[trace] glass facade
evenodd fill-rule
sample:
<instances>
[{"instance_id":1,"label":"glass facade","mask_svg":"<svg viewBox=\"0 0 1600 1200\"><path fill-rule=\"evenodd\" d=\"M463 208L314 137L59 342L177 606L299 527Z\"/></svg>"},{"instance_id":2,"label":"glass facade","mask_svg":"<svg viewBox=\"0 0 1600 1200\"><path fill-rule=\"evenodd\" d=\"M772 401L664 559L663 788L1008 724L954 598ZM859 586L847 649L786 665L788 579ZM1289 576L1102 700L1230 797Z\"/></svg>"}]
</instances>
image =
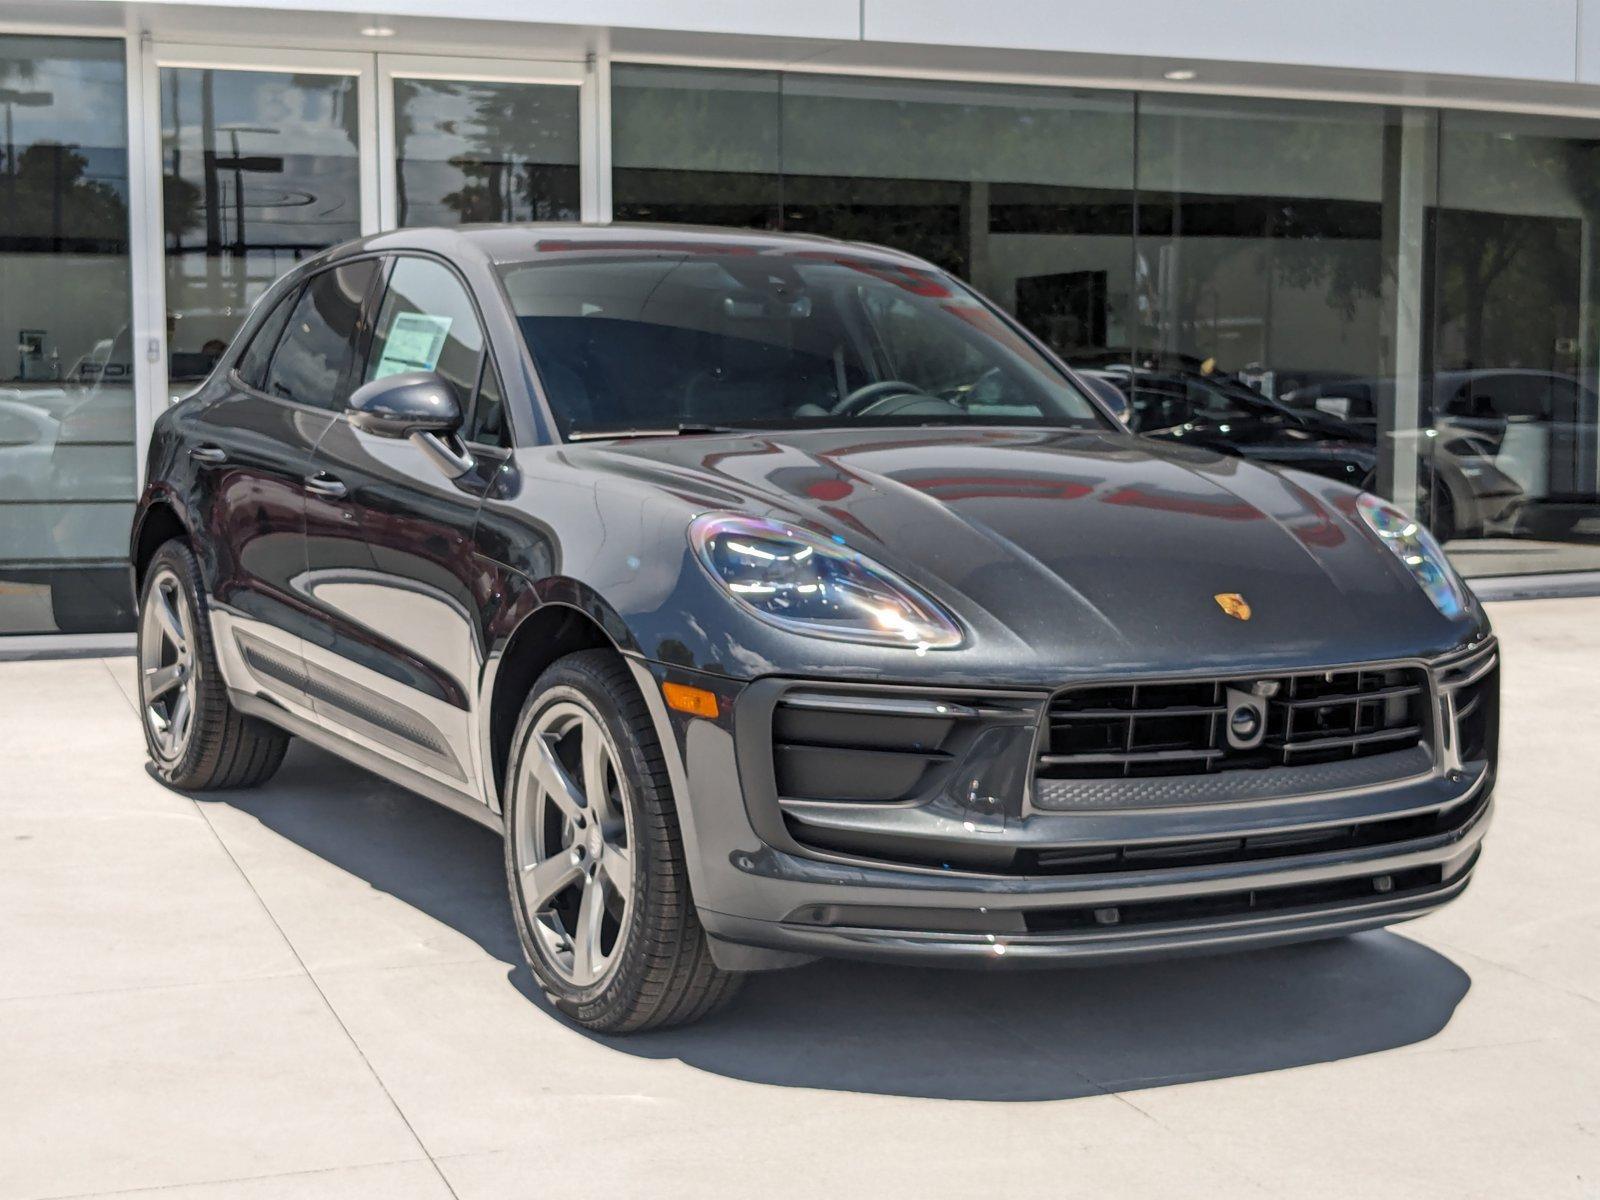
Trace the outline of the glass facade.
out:
<instances>
[{"instance_id":1,"label":"glass facade","mask_svg":"<svg viewBox=\"0 0 1600 1200\"><path fill-rule=\"evenodd\" d=\"M579 219L578 88L543 84L396 78L393 82L396 148L396 208L399 226L450 225L462 223Z\"/></svg>"},{"instance_id":2,"label":"glass facade","mask_svg":"<svg viewBox=\"0 0 1600 1200\"><path fill-rule=\"evenodd\" d=\"M0 633L98 632L132 627L125 564L135 476L135 399L131 376L128 172L124 43L120 40L0 35L0 416Z\"/></svg>"},{"instance_id":3,"label":"glass facade","mask_svg":"<svg viewBox=\"0 0 1600 1200\"><path fill-rule=\"evenodd\" d=\"M1469 571L1488 574L1600 568L1600 466L1597 462L1597 388L1600 269L1600 126L1593 122L1448 111L1440 115L1430 325L1432 376L1425 381L1423 404L1442 462L1465 472L1475 463L1493 483L1496 502L1461 516L1453 552Z\"/></svg>"},{"instance_id":4,"label":"glass facade","mask_svg":"<svg viewBox=\"0 0 1600 1200\"><path fill-rule=\"evenodd\" d=\"M1006 308L1107 395L1121 394L1137 432L1320 473L1392 497L1431 526L1469 577L1600 569L1600 120L1465 110L619 63L610 72L612 218L811 232L898 247L958 273ZM0 34L0 634L126 630L132 623L124 566L138 455L136 414L186 392L206 375L263 289L297 261L361 232L363 211L393 213L400 225L580 219L583 89L572 83L439 78L405 55L313 68L160 67L159 262L165 284L167 397L135 396L128 136L124 39ZM393 173L377 171L375 123L392 113ZM362 87L391 87L393 104L363 113ZM361 179L393 179L391 196L362 196Z\"/></svg>"},{"instance_id":5,"label":"glass facade","mask_svg":"<svg viewBox=\"0 0 1600 1200\"><path fill-rule=\"evenodd\" d=\"M167 312L167 375L172 398L186 394L208 375L255 301L277 277L308 255L361 233L358 79L354 76L170 67L161 70L163 224Z\"/></svg>"},{"instance_id":6,"label":"glass facade","mask_svg":"<svg viewBox=\"0 0 1600 1200\"><path fill-rule=\"evenodd\" d=\"M613 209L616 220L667 220L813 232L896 246L964 275L1077 367L1126 397L1136 431L1315 472L1395 498L1431 525L1470 576L1600 568L1600 367L1595 220L1600 199L1600 122L1352 104L1146 94L783 73L618 65L613 71Z\"/></svg>"}]
</instances>

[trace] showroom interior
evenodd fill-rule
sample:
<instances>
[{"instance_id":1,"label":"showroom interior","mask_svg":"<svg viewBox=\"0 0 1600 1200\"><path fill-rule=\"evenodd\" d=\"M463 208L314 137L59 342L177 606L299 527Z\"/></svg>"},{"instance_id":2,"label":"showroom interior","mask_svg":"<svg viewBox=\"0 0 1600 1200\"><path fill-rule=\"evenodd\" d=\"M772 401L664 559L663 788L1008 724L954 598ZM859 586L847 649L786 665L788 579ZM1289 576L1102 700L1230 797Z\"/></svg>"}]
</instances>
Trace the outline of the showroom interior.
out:
<instances>
[{"instance_id":1,"label":"showroom interior","mask_svg":"<svg viewBox=\"0 0 1600 1200\"><path fill-rule=\"evenodd\" d=\"M1600 101L1577 83L1409 88L1392 75L1191 66L1018 52L836 55L788 37L686 30L658 32L331 12L286 12L230 7L73 3L0 7L0 512L0 636L123 635L133 627L125 553L144 440L157 413L206 377L254 301L282 271L328 245L388 227L480 221L642 220L798 231L897 246L961 275L1012 313L1072 366L1124 391L1136 431L1178 439L1186 433L1380 491L1428 522L1470 580L1600 580Z\"/></svg>"}]
</instances>

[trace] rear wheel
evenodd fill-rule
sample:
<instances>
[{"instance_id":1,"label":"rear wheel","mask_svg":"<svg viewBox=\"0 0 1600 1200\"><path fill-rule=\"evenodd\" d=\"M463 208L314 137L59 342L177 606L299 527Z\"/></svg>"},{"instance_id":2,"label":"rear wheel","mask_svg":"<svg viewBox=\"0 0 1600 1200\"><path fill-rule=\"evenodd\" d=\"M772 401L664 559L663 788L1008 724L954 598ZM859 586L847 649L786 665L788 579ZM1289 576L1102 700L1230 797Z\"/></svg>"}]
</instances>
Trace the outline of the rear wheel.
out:
<instances>
[{"instance_id":1,"label":"rear wheel","mask_svg":"<svg viewBox=\"0 0 1600 1200\"><path fill-rule=\"evenodd\" d=\"M697 1021L730 1000L741 977L716 968L690 896L681 836L661 749L644 704L622 659L611 651L589 650L561 658L536 681L519 721L507 770L506 861L512 904L525 953L539 985L560 1010L596 1032L624 1033Z\"/></svg>"},{"instance_id":2,"label":"rear wheel","mask_svg":"<svg viewBox=\"0 0 1600 1200\"><path fill-rule=\"evenodd\" d=\"M191 790L256 786L273 776L283 758L290 735L237 711L229 701L216 663L196 557L187 545L175 539L164 544L149 563L141 592L137 645L140 716L151 762L162 779L174 787Z\"/></svg>"}]
</instances>

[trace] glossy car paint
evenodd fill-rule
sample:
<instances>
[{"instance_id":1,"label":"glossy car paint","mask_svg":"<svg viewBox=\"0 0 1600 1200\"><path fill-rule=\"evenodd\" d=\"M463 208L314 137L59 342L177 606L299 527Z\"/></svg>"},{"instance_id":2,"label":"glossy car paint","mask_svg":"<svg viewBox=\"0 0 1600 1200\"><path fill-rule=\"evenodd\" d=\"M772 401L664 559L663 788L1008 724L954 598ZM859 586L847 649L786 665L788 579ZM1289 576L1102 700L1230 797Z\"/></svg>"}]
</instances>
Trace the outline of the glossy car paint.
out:
<instances>
[{"instance_id":1,"label":"glossy car paint","mask_svg":"<svg viewBox=\"0 0 1600 1200\"><path fill-rule=\"evenodd\" d=\"M793 250L916 265L889 251L755 233L558 226L390 233L334 249L302 267L272 295L318 268L358 256L421 252L448 260L473 292L504 387L513 433L509 450L473 447L474 470L452 479L412 443L364 434L338 415L253 394L224 368L157 422L134 540L136 572L151 512L173 513L197 547L234 703L494 826L500 807L495 685L519 631L566 608L583 612L628 659L652 712L676 789L695 900L728 966L769 966L811 953L985 957L994 939L896 929L841 932L792 921L807 905L898 905L918 910L1021 909L1376 873L1394 865L1381 855L1141 873L1139 878L993 876L866 863L796 845L778 814L760 727L775 679L1006 693L1036 705L1075 680L1262 674L1370 663L1438 664L1492 644L1488 620L1474 600L1458 618L1444 617L1352 512L1356 492L1323 479L1125 434L1108 418L1103 432L991 428L831 429L561 443L492 264L600 244ZM922 653L814 639L769 626L732 602L689 552L685 528L707 510L751 514L838 536L941 600L967 631L962 649ZM1493 762L1468 772L1442 754L1434 770L1399 786L1247 806L1202 806L1101 818L1031 812L1024 786L996 809L919 813L945 836L1023 844L1210 835L1336 822L1486 798L1493 785ZM1274 941L1382 924L1426 911L1465 887L1488 807L1459 837L1407 849L1403 860L1445 863L1447 885L1420 902L1139 939L1016 938L1014 958L1064 959ZM236 652L241 632L301 656L304 684L274 688ZM723 700L716 721L669 713L658 691L664 678L705 686ZM1211 597L1241 592L1254 610L1249 623L1228 618ZM306 491L318 474L343 484L341 497ZM226 462L201 463L192 452L203 444L224 448Z\"/></svg>"}]
</instances>

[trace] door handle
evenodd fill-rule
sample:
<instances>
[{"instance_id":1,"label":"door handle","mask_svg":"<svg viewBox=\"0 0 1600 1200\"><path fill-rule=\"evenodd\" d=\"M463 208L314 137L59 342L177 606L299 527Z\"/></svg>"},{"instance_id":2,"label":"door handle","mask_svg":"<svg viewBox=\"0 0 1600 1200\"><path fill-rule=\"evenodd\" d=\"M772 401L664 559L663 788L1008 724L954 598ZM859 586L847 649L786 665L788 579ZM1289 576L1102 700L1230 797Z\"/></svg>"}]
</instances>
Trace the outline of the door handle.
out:
<instances>
[{"instance_id":1,"label":"door handle","mask_svg":"<svg viewBox=\"0 0 1600 1200\"><path fill-rule=\"evenodd\" d=\"M227 458L227 452L220 447L209 444L202 444L191 448L189 453L191 457L197 461L210 464L219 464L225 462Z\"/></svg>"},{"instance_id":2,"label":"door handle","mask_svg":"<svg viewBox=\"0 0 1600 1200\"><path fill-rule=\"evenodd\" d=\"M316 495L331 498L341 498L345 496L348 490L343 482L323 471L306 477L305 484L307 491Z\"/></svg>"}]
</instances>

